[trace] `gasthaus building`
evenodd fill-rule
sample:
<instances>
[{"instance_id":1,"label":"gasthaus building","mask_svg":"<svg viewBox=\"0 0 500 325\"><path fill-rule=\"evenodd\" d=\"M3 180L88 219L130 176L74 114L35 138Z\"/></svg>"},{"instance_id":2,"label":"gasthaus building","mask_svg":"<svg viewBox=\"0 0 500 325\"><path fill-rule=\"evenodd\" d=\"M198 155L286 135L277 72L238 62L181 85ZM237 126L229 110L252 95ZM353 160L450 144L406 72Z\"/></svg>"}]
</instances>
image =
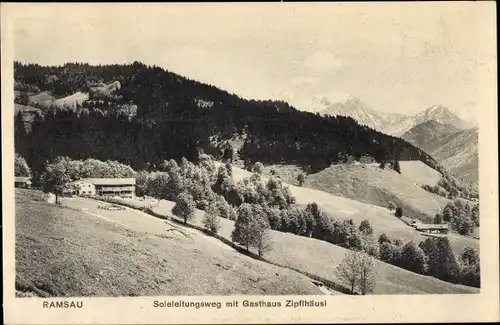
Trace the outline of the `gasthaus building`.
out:
<instances>
[{"instance_id":1,"label":"gasthaus building","mask_svg":"<svg viewBox=\"0 0 500 325\"><path fill-rule=\"evenodd\" d=\"M119 196L127 198L133 198L135 195L135 187L136 183L135 178L85 178L73 182L75 190L74 189L74 194L83 196L88 195L113 196Z\"/></svg>"}]
</instances>

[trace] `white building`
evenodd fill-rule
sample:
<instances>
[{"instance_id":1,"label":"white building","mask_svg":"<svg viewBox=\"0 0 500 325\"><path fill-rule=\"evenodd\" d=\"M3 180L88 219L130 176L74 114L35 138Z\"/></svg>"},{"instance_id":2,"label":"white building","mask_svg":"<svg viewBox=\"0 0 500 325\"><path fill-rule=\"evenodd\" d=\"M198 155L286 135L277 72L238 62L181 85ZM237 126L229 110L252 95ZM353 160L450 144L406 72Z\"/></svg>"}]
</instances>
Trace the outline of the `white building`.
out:
<instances>
[{"instance_id":1,"label":"white building","mask_svg":"<svg viewBox=\"0 0 500 325\"><path fill-rule=\"evenodd\" d=\"M88 195L111 196L119 196L123 197L132 198L135 196L135 186L136 182L135 178L86 178L72 182L75 188L74 194L83 196Z\"/></svg>"},{"instance_id":2,"label":"white building","mask_svg":"<svg viewBox=\"0 0 500 325\"><path fill-rule=\"evenodd\" d=\"M83 179L72 182L73 188L73 194L76 195L82 196L91 195L95 195L96 193L96 189L94 184L84 179Z\"/></svg>"}]
</instances>

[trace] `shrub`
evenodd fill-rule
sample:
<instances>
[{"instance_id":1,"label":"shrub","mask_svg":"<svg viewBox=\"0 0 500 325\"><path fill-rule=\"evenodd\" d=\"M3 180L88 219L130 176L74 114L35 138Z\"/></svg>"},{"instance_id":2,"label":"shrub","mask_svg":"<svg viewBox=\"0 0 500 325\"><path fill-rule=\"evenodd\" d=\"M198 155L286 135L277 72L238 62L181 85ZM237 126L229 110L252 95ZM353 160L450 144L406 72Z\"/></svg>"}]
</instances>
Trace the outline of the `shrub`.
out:
<instances>
[{"instance_id":1,"label":"shrub","mask_svg":"<svg viewBox=\"0 0 500 325\"><path fill-rule=\"evenodd\" d=\"M360 225L359 228L360 231L365 235L371 235L373 234L373 230L369 221L370 220L363 220Z\"/></svg>"},{"instance_id":2,"label":"shrub","mask_svg":"<svg viewBox=\"0 0 500 325\"><path fill-rule=\"evenodd\" d=\"M400 164L398 160L395 160L393 168L394 168L394 170L400 174L401 174Z\"/></svg>"},{"instance_id":3,"label":"shrub","mask_svg":"<svg viewBox=\"0 0 500 325\"><path fill-rule=\"evenodd\" d=\"M395 211L395 216L399 218L401 218L403 215L403 209L401 207L397 207Z\"/></svg>"},{"instance_id":4,"label":"shrub","mask_svg":"<svg viewBox=\"0 0 500 325\"><path fill-rule=\"evenodd\" d=\"M261 175L263 172L264 167L262 163L258 162L256 162L252 167L253 172L257 173L257 174Z\"/></svg>"},{"instance_id":5,"label":"shrub","mask_svg":"<svg viewBox=\"0 0 500 325\"><path fill-rule=\"evenodd\" d=\"M389 237L384 233L382 233L379 237L378 242L380 245L386 242L391 243L391 241Z\"/></svg>"},{"instance_id":6,"label":"shrub","mask_svg":"<svg viewBox=\"0 0 500 325\"><path fill-rule=\"evenodd\" d=\"M297 175L297 179L299 186L302 186L303 185L305 181L305 177L304 174L301 173Z\"/></svg>"}]
</instances>

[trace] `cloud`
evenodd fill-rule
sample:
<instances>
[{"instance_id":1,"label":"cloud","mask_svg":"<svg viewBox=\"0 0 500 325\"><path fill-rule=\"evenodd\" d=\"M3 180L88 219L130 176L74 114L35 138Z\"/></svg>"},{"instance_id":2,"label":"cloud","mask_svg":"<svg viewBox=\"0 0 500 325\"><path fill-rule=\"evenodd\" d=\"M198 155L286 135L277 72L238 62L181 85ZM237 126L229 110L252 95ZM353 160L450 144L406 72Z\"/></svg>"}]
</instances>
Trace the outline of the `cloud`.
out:
<instances>
[{"instance_id":1,"label":"cloud","mask_svg":"<svg viewBox=\"0 0 500 325\"><path fill-rule=\"evenodd\" d=\"M345 66L346 62L342 59L328 52L321 51L317 51L312 55L308 56L303 62L303 65L308 68L320 71L331 70L335 70Z\"/></svg>"},{"instance_id":2,"label":"cloud","mask_svg":"<svg viewBox=\"0 0 500 325\"><path fill-rule=\"evenodd\" d=\"M292 78L292 82L294 86L302 86L309 85L313 84L316 80L316 78L308 76L298 76Z\"/></svg>"}]
</instances>

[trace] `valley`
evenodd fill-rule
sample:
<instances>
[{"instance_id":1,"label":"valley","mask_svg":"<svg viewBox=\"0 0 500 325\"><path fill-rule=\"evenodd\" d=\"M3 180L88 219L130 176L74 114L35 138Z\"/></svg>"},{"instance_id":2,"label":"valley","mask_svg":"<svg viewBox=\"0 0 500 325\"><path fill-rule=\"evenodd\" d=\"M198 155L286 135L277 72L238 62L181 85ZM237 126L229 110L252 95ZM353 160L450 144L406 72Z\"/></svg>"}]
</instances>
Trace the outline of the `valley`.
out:
<instances>
[{"instance_id":1,"label":"valley","mask_svg":"<svg viewBox=\"0 0 500 325\"><path fill-rule=\"evenodd\" d=\"M355 97L342 104L321 103L330 107L319 114L304 112L283 101L246 100L216 87L196 82L161 68L137 62L125 65L99 66L71 63L59 68L15 63L16 86L15 115L16 177L31 178L34 190L16 189L16 268L16 289L19 296L97 296L214 295L421 294L474 293L479 291L479 259L466 263L464 259L479 252L477 205L477 193L446 169L467 155L466 136L458 136L448 145L434 145L449 155L441 155L426 145L445 138L444 133L461 134L468 125L440 105L413 116L377 114ZM352 256L369 260L372 284L368 290L351 286L341 272L344 264ZM446 235L419 232L410 224L414 223L445 225L450 232ZM107 194L91 180L133 180L115 185ZM422 136L419 127L426 122L436 130L433 138ZM127 209L102 209L102 201L125 205ZM68 253L64 258L53 240L67 242ZM94 192L74 188L79 181L96 187ZM444 272L433 261L447 260ZM108 196L123 194L124 183L129 199ZM436 121L452 123L441 129Z\"/></svg>"}]
</instances>

